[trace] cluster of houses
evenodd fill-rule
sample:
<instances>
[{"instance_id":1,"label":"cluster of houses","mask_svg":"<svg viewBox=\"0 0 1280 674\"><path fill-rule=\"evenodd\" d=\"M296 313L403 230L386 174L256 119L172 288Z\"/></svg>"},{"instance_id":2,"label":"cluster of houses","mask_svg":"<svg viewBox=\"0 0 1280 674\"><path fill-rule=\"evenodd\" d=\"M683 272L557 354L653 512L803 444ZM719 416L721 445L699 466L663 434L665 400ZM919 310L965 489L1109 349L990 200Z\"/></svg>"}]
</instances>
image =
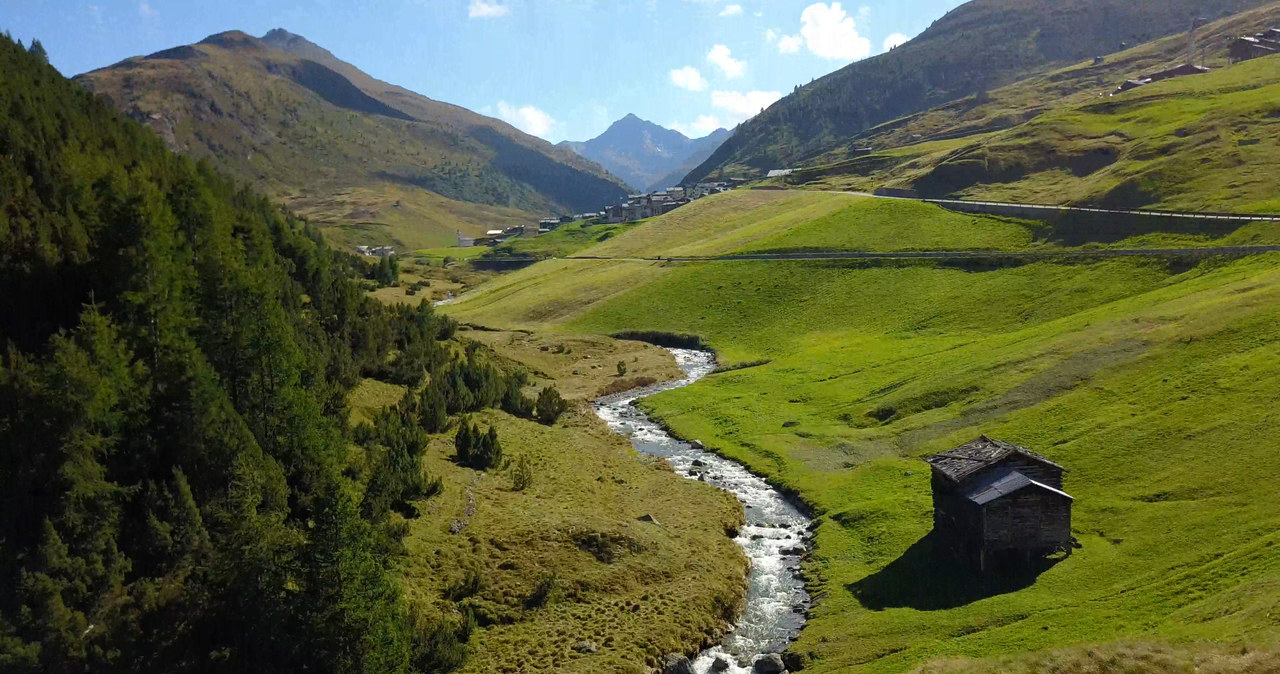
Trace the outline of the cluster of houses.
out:
<instances>
[{"instance_id":1,"label":"cluster of houses","mask_svg":"<svg viewBox=\"0 0 1280 674\"><path fill-rule=\"evenodd\" d=\"M689 187L672 187L660 192L630 195L625 203L608 206L602 211L563 216L543 219L536 225L521 225L499 230L490 230L482 237L468 237L456 231L457 247L496 246L514 238L528 238L553 231L565 224L573 222L592 222L596 224L616 224L636 221L665 214L696 199L729 191L746 183L745 179L730 178L724 181L705 182Z\"/></svg>"},{"instance_id":2,"label":"cluster of houses","mask_svg":"<svg viewBox=\"0 0 1280 674\"><path fill-rule=\"evenodd\" d=\"M1233 41L1229 50L1231 63L1236 63L1274 54L1280 52L1280 29L1271 28L1251 36L1242 36Z\"/></svg>"},{"instance_id":3,"label":"cluster of houses","mask_svg":"<svg viewBox=\"0 0 1280 674\"><path fill-rule=\"evenodd\" d=\"M537 236L540 231L540 227L531 225L519 225L502 229L488 230L483 237L470 237L463 235L460 231L456 231L456 247L494 246L499 245L511 239L518 238L531 238ZM557 227L561 221L556 220Z\"/></svg>"},{"instance_id":4,"label":"cluster of houses","mask_svg":"<svg viewBox=\"0 0 1280 674\"><path fill-rule=\"evenodd\" d=\"M1178 66L1127 80L1119 86L1115 93L1119 93L1164 80L1193 75L1209 73L1209 68L1191 63L1186 63Z\"/></svg>"},{"instance_id":5,"label":"cluster of houses","mask_svg":"<svg viewBox=\"0 0 1280 674\"><path fill-rule=\"evenodd\" d=\"M396 254L394 248L390 246L374 246L360 245L355 247L356 252L362 255L372 257L390 257Z\"/></svg>"},{"instance_id":6,"label":"cluster of houses","mask_svg":"<svg viewBox=\"0 0 1280 674\"><path fill-rule=\"evenodd\" d=\"M702 182L689 187L677 186L660 192L630 195L625 203L609 206L594 220L599 224L616 224L635 221L662 215L700 198L729 191L747 182L745 179L731 178L724 181Z\"/></svg>"}]
</instances>

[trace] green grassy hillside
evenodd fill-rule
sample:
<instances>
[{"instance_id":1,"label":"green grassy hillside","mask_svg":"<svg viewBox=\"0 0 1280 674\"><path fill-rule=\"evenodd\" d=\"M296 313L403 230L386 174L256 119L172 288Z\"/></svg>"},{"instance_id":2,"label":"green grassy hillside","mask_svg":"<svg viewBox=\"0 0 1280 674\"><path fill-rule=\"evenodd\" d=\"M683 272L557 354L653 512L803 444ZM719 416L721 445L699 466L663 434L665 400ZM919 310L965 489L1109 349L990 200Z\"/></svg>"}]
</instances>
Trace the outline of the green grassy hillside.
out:
<instances>
[{"instance_id":1,"label":"green grassy hillside","mask_svg":"<svg viewBox=\"0 0 1280 674\"><path fill-rule=\"evenodd\" d=\"M1280 2L1209 25L1200 32L1213 70L1209 74L1167 81L1113 96L1114 85L1126 78L1167 67L1185 55L1185 39L1169 38L1119 54L1100 66L1082 64L1020 82L990 94L984 101L970 99L872 130L862 142L889 148L874 155L847 161L837 152L792 177L792 182L816 188L873 189L881 185L915 188L924 195L1047 203L1092 203L1121 207L1147 207L1190 210L1263 212L1277 209L1274 158L1280 140L1272 104L1280 78L1280 60L1268 58L1232 65L1227 62L1227 45L1234 36L1253 33L1280 20Z\"/></svg>"},{"instance_id":2,"label":"green grassy hillside","mask_svg":"<svg viewBox=\"0 0 1280 674\"><path fill-rule=\"evenodd\" d=\"M822 512L816 550L807 565L818 602L794 652L810 661L806 672L905 671L940 659L945 671L1001 667L963 661L1124 640L1269 648L1280 646L1280 629L1271 617L1280 606L1280 554L1275 552L1280 506L1269 476L1278 469L1273 408L1280 395L1280 255L1233 260L1124 260L960 268L930 263L726 262L684 264L550 261L490 282L447 310L461 319L497 326L607 333L636 329L701 334L728 364L763 361L645 401L666 423L786 485ZM1024 444L1067 466L1066 489L1077 498L1073 530L1082 547L1035 577L983 583L954 568L932 542L928 467L920 458L983 434ZM832 214L858 205L850 196L742 193L682 209L685 220L656 219L588 251L731 250L830 243ZM1035 246L1024 225L1000 221L966 224L911 206L898 217L852 217L841 220L841 246ZM1074 650L1018 662L1088 662L1087 650ZM1200 646L1153 648L1184 664L1201 656ZM738 199L742 217L735 225L726 206ZM882 231L895 223L903 238L897 242ZM1250 657L1222 671L1245 671Z\"/></svg>"},{"instance_id":3,"label":"green grassy hillside","mask_svg":"<svg viewBox=\"0 0 1280 674\"><path fill-rule=\"evenodd\" d=\"M1276 122L1276 97L1280 90L1280 59L1266 58L1227 67L1205 75L1161 82L1094 103L1048 112L1029 123L958 149L912 182L924 193L1033 202L1079 203L1189 210L1272 212L1279 208L1276 156L1280 145L1280 126Z\"/></svg>"},{"instance_id":4,"label":"green grassy hillside","mask_svg":"<svg viewBox=\"0 0 1280 674\"><path fill-rule=\"evenodd\" d=\"M1096 102L1100 94L1111 94L1124 80L1180 64L1186 60L1187 34L1183 32L1141 44L1130 42L1127 50L1107 54L1101 64L1095 64L1091 55L1061 68L1053 68L1002 87L985 91L981 97L971 95L934 108L887 122L864 131L846 145L835 148L808 164L819 166L850 159L850 151L856 147L870 147L882 152L898 148L901 152L922 153L907 148L942 150L947 146L929 144L988 133L1008 129L1055 109ZM1196 41L1208 66L1218 68L1228 65L1228 46L1235 37L1256 33L1280 22L1280 3L1272 2L1212 22L1197 29Z\"/></svg>"},{"instance_id":5,"label":"green grassy hillside","mask_svg":"<svg viewBox=\"0 0 1280 674\"><path fill-rule=\"evenodd\" d=\"M688 176L691 180L718 173L758 175L760 171L794 165L851 143L859 134L881 124L1005 86L1026 77L1122 50L1121 44L1136 45L1188 30L1192 15L1212 19L1265 4L1266 0L974 0L955 8L910 42L886 53L858 61L802 87L744 124L705 162Z\"/></svg>"},{"instance_id":6,"label":"green grassy hillside","mask_svg":"<svg viewBox=\"0 0 1280 674\"><path fill-rule=\"evenodd\" d=\"M234 31L209 37L201 43L134 58L81 76L76 80L159 133L174 150L211 162L245 181L259 185L330 232L339 243L391 243L408 250L450 244L456 229L473 234L555 213L594 210L626 194L620 182L594 164L569 151L523 133L506 124L375 80L297 35L275 30L262 40Z\"/></svg>"}]
</instances>

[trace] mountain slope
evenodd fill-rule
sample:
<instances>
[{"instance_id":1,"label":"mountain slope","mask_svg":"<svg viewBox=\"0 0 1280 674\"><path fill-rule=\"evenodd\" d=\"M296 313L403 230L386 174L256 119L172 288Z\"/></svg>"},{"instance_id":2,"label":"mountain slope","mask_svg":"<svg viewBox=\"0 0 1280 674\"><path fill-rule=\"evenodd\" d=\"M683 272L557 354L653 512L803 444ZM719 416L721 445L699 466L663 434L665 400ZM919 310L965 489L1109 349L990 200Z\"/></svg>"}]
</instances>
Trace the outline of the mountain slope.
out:
<instances>
[{"instance_id":1,"label":"mountain slope","mask_svg":"<svg viewBox=\"0 0 1280 674\"><path fill-rule=\"evenodd\" d=\"M457 228L469 233L503 224L527 221L531 215L594 209L625 195L624 187L597 165L503 123L377 80L300 37L277 29L260 40L236 31L211 36L202 42L128 60L78 77L77 81L162 135L171 148L211 161L240 178L262 186L317 223L343 226L338 239L390 240L413 248L445 243Z\"/></svg>"},{"instance_id":2,"label":"mountain slope","mask_svg":"<svg viewBox=\"0 0 1280 674\"><path fill-rule=\"evenodd\" d=\"M561 145L599 164L637 190L654 191L676 184L691 169L701 163L732 134L729 130L720 129L701 139L690 139L681 133L641 119L632 113L612 124L601 136L585 142L565 142ZM675 181L671 181L671 176L676 173Z\"/></svg>"},{"instance_id":3,"label":"mountain slope","mask_svg":"<svg viewBox=\"0 0 1280 674\"><path fill-rule=\"evenodd\" d=\"M1208 73L1169 80L1112 96L1118 82L1177 64L1185 57L1185 36L1172 36L1116 54L1098 66L1089 61L1046 73L991 92L982 101L969 98L869 130L856 141L880 149L872 155L852 158L840 150L822 156L814 166L794 172L786 181L811 188L868 191L884 186L914 189L924 196L1062 204L1103 204L1115 207L1183 210L1271 212L1278 210L1276 159L1280 138L1273 101L1280 87L1280 59L1271 57L1230 64L1229 49L1234 37L1255 33L1280 22L1280 1L1202 27L1197 34Z\"/></svg>"},{"instance_id":4,"label":"mountain slope","mask_svg":"<svg viewBox=\"0 0 1280 674\"><path fill-rule=\"evenodd\" d=\"M722 172L749 174L791 164L834 148L873 126L968 96L1004 86L1039 71L1115 52L1123 48L1187 30L1193 16L1211 19L1264 4L1265 0L974 0L948 13L916 38L894 50L845 67L799 89L736 129L734 136L688 176L689 181Z\"/></svg>"},{"instance_id":5,"label":"mountain slope","mask_svg":"<svg viewBox=\"0 0 1280 674\"><path fill-rule=\"evenodd\" d=\"M528 661L562 674L630 670L669 651L689 651L728 627L725 614L741 594L747 561L726 531L742 527L742 507L731 495L636 458L628 440L609 431L585 402L618 380L603 373L580 376L591 360L626 359L634 376L676 377L680 372L670 355L652 346L575 338L570 349L530 348L544 392L551 371L574 406L554 425L531 421L528 371L491 348L459 336L429 305L385 307L362 289L369 264L329 247L313 229L231 178L167 151L160 139L58 74L39 50L0 40L0 340L0 671L10 674L97 672L408 674L514 671ZM514 489L509 473L459 460L454 431L464 420L497 430L483 446L528 467L533 479ZM618 553L606 563L587 553L582 537L611 541ZM572 648L585 637L604 646L588 659ZM649 512L662 527L635 519Z\"/></svg>"}]
</instances>

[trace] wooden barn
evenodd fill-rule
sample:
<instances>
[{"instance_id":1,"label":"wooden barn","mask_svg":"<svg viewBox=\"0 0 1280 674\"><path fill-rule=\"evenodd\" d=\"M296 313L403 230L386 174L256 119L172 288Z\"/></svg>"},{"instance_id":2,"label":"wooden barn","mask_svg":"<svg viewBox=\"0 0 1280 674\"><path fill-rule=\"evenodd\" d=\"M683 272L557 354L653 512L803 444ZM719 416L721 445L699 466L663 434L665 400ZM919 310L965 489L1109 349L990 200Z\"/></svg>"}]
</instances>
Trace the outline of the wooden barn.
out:
<instances>
[{"instance_id":1,"label":"wooden barn","mask_svg":"<svg viewBox=\"0 0 1280 674\"><path fill-rule=\"evenodd\" d=\"M968 559L982 572L995 561L1030 561L1034 558L1071 549L1071 510L1073 498L1062 490L1063 468L1044 457L1020 446L984 437L925 459L931 465L935 533L963 558Z\"/></svg>"}]
</instances>

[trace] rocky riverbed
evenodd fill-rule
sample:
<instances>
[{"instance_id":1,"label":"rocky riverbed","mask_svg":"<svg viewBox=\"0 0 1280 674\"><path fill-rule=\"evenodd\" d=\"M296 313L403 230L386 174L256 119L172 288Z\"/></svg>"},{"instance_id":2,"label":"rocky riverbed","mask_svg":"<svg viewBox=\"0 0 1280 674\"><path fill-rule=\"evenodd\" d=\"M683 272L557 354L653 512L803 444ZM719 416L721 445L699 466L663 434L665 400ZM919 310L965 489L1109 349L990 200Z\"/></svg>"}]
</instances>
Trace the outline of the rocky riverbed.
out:
<instances>
[{"instance_id":1,"label":"rocky riverbed","mask_svg":"<svg viewBox=\"0 0 1280 674\"><path fill-rule=\"evenodd\" d=\"M720 645L702 652L690 665L694 673L725 672L732 674L779 671L780 661L776 656L800 633L810 601L799 572L801 558L805 551L810 520L789 499L740 464L707 451L698 444L676 439L634 405L637 400L660 392L686 386L709 374L715 367L714 355L708 352L670 348L686 378L599 399L594 409L613 431L629 438L636 450L665 459L677 473L732 492L744 506L746 521L736 539L750 560L746 607L735 627ZM678 669L684 663L672 663Z\"/></svg>"}]
</instances>

